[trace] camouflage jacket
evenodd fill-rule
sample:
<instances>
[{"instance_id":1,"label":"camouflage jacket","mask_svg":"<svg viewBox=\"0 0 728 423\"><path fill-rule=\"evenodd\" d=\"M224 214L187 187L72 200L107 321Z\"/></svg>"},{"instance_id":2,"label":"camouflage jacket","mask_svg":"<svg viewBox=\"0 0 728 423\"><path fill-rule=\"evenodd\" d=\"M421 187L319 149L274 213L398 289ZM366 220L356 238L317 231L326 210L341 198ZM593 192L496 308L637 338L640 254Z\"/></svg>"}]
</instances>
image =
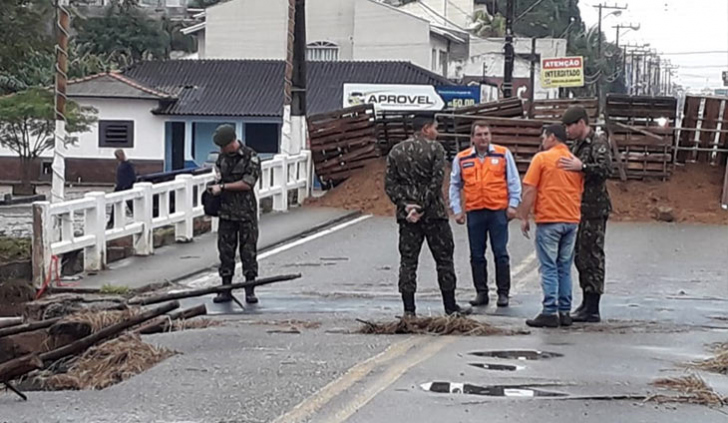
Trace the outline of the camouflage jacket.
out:
<instances>
[{"instance_id":1,"label":"camouflage jacket","mask_svg":"<svg viewBox=\"0 0 728 423\"><path fill-rule=\"evenodd\" d=\"M387 157L387 168L385 180L385 190L388 196L397 207L397 220L401 222L406 219L405 205L410 204L415 204L420 206L424 212L422 220L447 220L448 216L442 189L446 165L445 150L439 142L428 140L418 135L394 146Z\"/></svg>"},{"instance_id":2,"label":"camouflage jacket","mask_svg":"<svg viewBox=\"0 0 728 423\"><path fill-rule=\"evenodd\" d=\"M572 146L572 153L584 163L584 189L581 208L582 218L594 218L607 217L612 210L611 200L607 189L606 182L611 175L612 169L612 155L607 135L603 133L598 135L592 130L586 139L575 142Z\"/></svg>"},{"instance_id":3,"label":"camouflage jacket","mask_svg":"<svg viewBox=\"0 0 728 423\"><path fill-rule=\"evenodd\" d=\"M243 181L252 187L256 185L261 173L260 160L255 151L248 147L241 144L239 150L231 154L220 154L215 165L220 176L220 182L226 184ZM244 191L233 191L223 190L219 215L221 219L237 221L257 221L257 202L254 190Z\"/></svg>"}]
</instances>

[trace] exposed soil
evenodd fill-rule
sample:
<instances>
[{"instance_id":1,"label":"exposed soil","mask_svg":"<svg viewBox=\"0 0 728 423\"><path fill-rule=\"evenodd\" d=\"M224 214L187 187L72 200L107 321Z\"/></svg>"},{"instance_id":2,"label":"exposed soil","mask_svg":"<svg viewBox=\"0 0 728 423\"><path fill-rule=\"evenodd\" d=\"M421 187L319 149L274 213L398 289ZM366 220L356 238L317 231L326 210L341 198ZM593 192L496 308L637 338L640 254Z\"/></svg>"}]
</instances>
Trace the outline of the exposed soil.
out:
<instances>
[{"instance_id":1,"label":"exposed soil","mask_svg":"<svg viewBox=\"0 0 728 423\"><path fill-rule=\"evenodd\" d=\"M728 225L728 212L721 209L720 203L725 169L721 167L712 167L705 164L692 164L677 167L669 181L654 180L621 182L612 180L608 184L614 207L613 221L642 221L665 220L669 221ZM308 200L307 204L315 206L341 208L381 216L394 216L395 208L384 191L385 160L377 160L355 173L350 178L331 190L321 197ZM449 183L449 169L447 169L443 189L447 201L447 187Z\"/></svg>"}]
</instances>

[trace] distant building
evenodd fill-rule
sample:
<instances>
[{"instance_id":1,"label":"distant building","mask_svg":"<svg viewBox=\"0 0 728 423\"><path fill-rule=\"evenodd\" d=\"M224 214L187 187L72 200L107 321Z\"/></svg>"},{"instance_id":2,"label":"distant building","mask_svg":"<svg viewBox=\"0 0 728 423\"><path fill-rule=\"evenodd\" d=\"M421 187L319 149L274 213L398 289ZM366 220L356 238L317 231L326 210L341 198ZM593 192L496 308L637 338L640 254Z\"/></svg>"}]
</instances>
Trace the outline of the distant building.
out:
<instances>
[{"instance_id":1,"label":"distant building","mask_svg":"<svg viewBox=\"0 0 728 423\"><path fill-rule=\"evenodd\" d=\"M308 59L315 61L352 61L385 60L406 61L444 76L449 73L448 65L454 60L468 59L470 35L465 31L446 26L414 14L404 9L371 0L308 0L306 4ZM289 0L232 0L205 9L205 21L185 29L182 33L195 35L198 40L198 57L220 59L285 59Z\"/></svg>"}]
</instances>

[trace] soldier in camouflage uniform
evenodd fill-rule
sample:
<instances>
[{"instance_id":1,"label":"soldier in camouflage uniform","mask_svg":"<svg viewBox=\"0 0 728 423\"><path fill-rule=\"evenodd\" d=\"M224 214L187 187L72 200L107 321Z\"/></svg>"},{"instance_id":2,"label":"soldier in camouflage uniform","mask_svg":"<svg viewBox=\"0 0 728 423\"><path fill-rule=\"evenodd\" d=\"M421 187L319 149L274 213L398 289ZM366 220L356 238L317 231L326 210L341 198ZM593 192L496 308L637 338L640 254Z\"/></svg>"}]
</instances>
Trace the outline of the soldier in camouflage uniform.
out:
<instances>
[{"instance_id":1,"label":"soldier in camouflage uniform","mask_svg":"<svg viewBox=\"0 0 728 423\"><path fill-rule=\"evenodd\" d=\"M607 136L603 133L597 134L589 125L587 111L582 107L575 106L568 109L563 116L562 121L566 127L568 137L574 141L572 152L576 157L566 160L562 159L562 167L568 170L584 173L584 189L581 210L582 215L577 237L575 261L583 294L583 302L572 317L574 322L600 322L600 299L604 292L605 272L605 254L604 250L606 227L612 207L606 183L611 174L612 168L611 150Z\"/></svg>"},{"instance_id":2,"label":"soldier in camouflage uniform","mask_svg":"<svg viewBox=\"0 0 728 423\"><path fill-rule=\"evenodd\" d=\"M385 190L390 199L397 207L396 217L399 224L399 249L400 253L399 288L403 300L405 317L415 316L415 297L418 260L423 243L425 239L435 260L439 285L442 293L445 310L448 315L456 313L469 314L472 310L468 308L461 308L455 301L456 278L453 259L454 249L454 241L442 192L446 161L444 148L436 139L438 135L436 122L433 116L417 116L413 124L415 135L411 138L398 144L392 149L387 158L387 169L385 181Z\"/></svg>"},{"instance_id":3,"label":"soldier in camouflage uniform","mask_svg":"<svg viewBox=\"0 0 728 423\"><path fill-rule=\"evenodd\" d=\"M227 125L222 125L217 128L213 137L213 142L221 148L216 164L216 171L219 176L219 183L210 187L213 194L222 196L219 214L218 239L218 247L221 264L219 270L223 285L231 284L234 275L236 251L239 247L245 281L255 280L258 275L257 251L258 231L258 221L257 202L254 189L261 172L260 160L255 151L241 143L237 140L234 127ZM246 288L246 302L253 304L259 302L252 288ZM219 293L214 302L218 303L232 301L231 292Z\"/></svg>"}]
</instances>

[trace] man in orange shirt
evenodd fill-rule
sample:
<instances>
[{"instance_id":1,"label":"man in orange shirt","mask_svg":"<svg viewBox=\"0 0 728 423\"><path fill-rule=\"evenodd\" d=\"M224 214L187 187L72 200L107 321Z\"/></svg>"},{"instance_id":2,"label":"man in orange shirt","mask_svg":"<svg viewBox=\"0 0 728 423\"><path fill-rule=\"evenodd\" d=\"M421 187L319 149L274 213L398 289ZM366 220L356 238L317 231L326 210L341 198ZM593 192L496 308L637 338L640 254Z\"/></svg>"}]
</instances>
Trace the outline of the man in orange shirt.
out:
<instances>
[{"instance_id":1,"label":"man in orange shirt","mask_svg":"<svg viewBox=\"0 0 728 423\"><path fill-rule=\"evenodd\" d=\"M523 233L528 239L530 229L529 216L533 207L537 226L536 235L536 248L539 261L542 287L544 296L542 313L535 318L526 321L527 325L533 327L547 327L570 326L572 322L570 314L572 298L572 286L571 269L574 257L574 249L578 227L581 216L581 200L583 189L583 174L568 171L559 167L559 159L573 157L566 143L566 133L563 125L555 124L545 128L542 143L543 151L535 156L523 180L524 188L523 202L519 211Z\"/></svg>"}]
</instances>

